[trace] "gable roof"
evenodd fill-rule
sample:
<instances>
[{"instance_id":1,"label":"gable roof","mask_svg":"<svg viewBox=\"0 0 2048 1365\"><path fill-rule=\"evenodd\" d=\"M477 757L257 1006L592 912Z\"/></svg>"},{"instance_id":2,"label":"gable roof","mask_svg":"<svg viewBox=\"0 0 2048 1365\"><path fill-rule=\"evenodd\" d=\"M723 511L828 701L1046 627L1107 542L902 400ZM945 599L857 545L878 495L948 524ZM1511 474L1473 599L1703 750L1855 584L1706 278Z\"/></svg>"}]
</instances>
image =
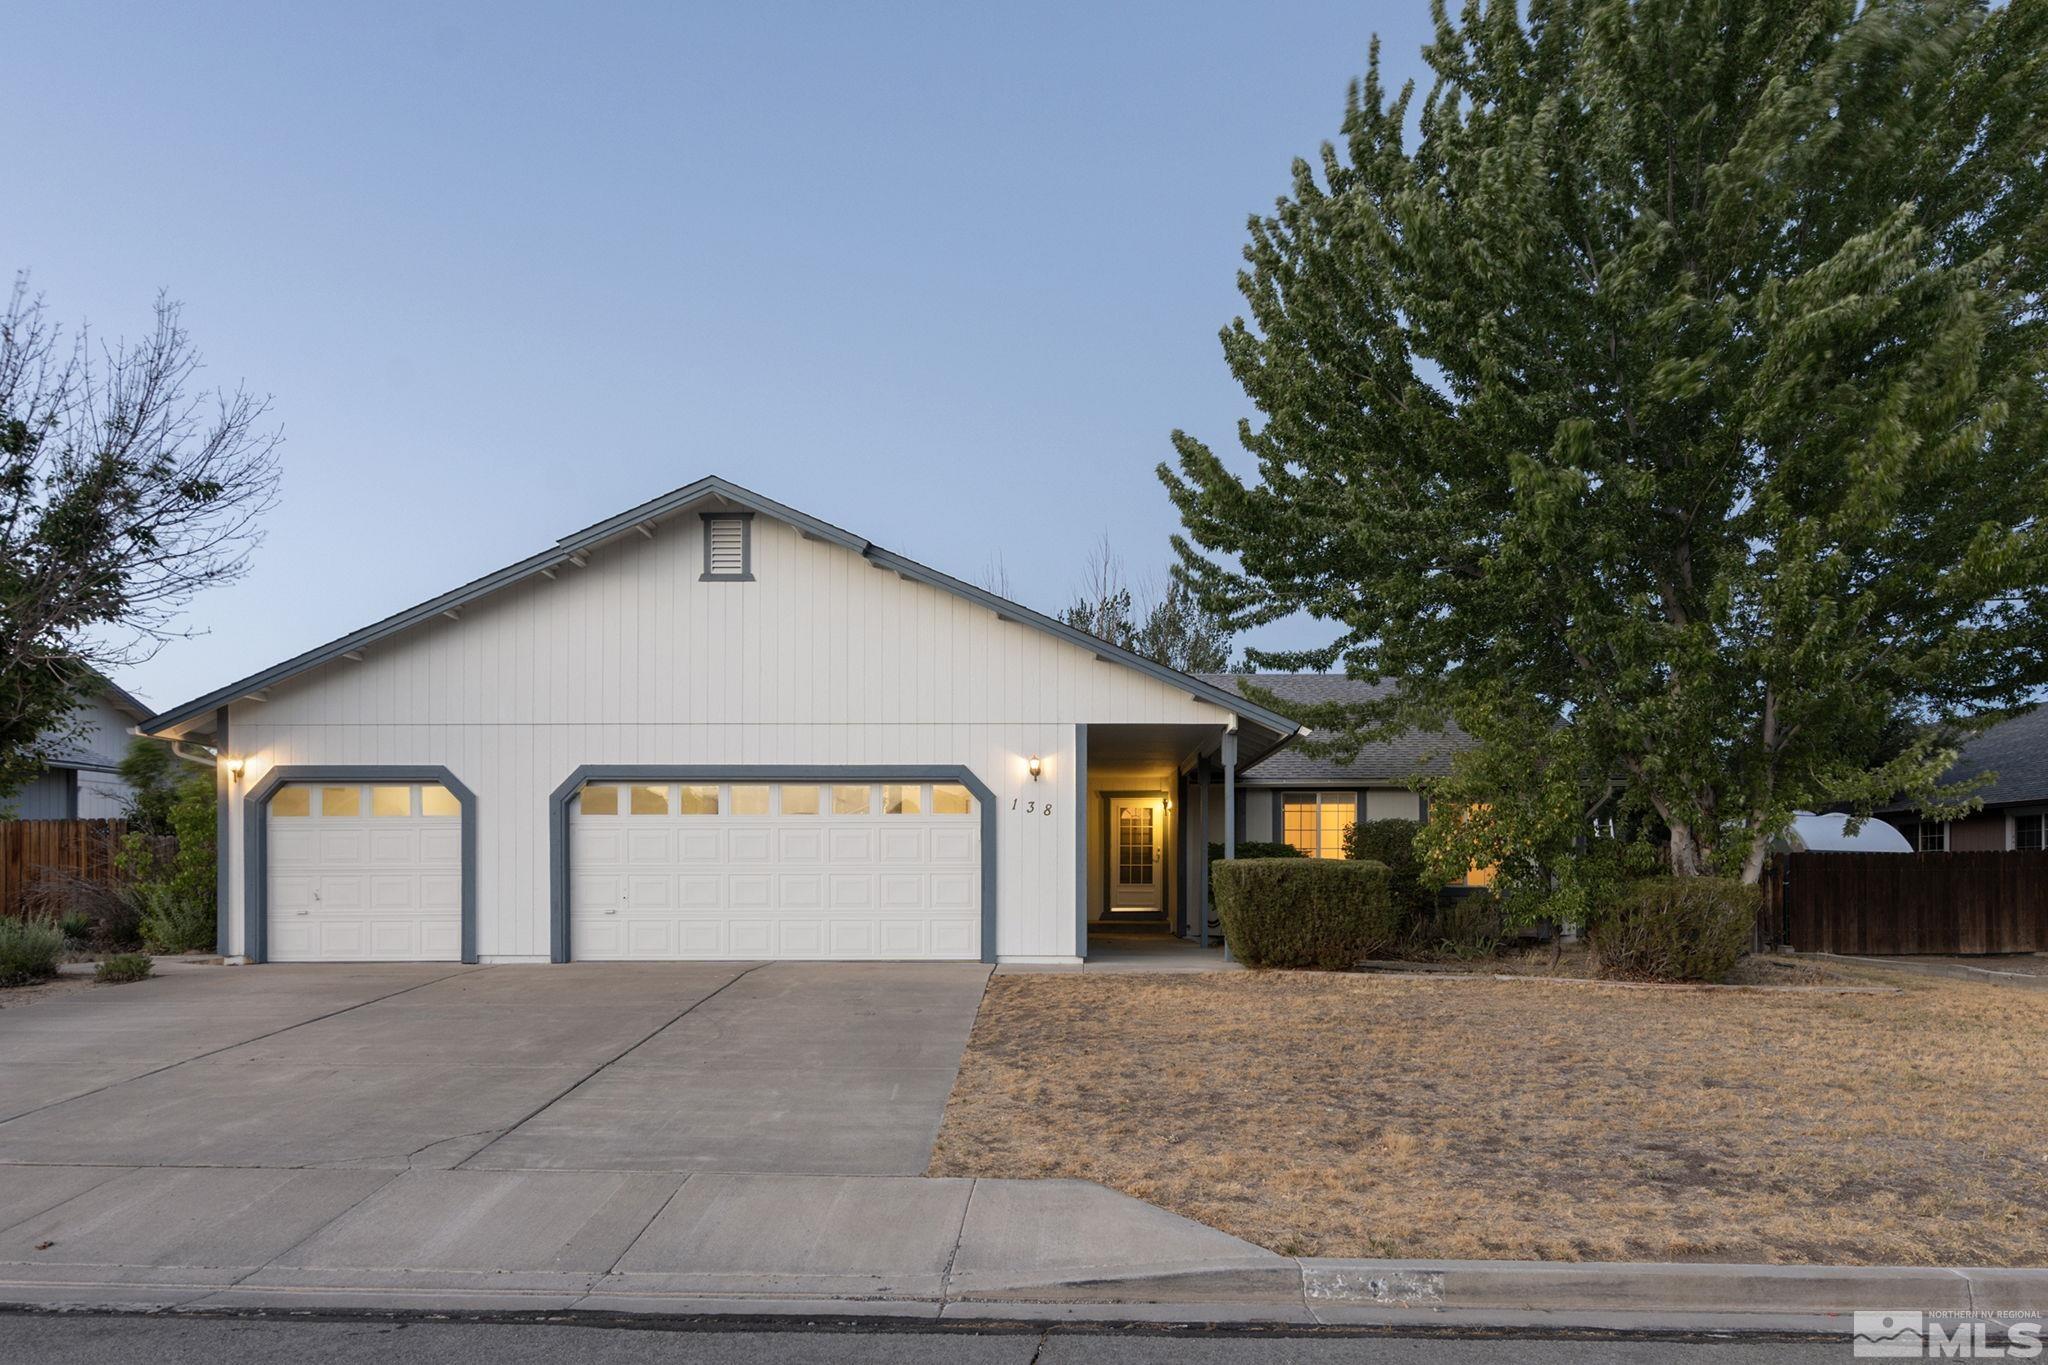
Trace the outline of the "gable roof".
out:
<instances>
[{"instance_id":1,"label":"gable roof","mask_svg":"<svg viewBox=\"0 0 2048 1365\"><path fill-rule=\"evenodd\" d=\"M1416 776L1445 776L1450 772L1450 753L1473 746L1471 738L1454 724L1441 732L1411 730L1379 742L1363 745L1351 763L1341 763L1336 758L1312 756L1289 746L1274 752L1238 776L1240 785L1293 787L1363 785L1403 785ZM1308 704L1357 703L1380 699L1393 689L1392 682L1371 683L1338 674L1203 674L1208 681L1236 692L1241 681L1247 680L1285 700Z\"/></svg>"},{"instance_id":2,"label":"gable roof","mask_svg":"<svg viewBox=\"0 0 2048 1365\"><path fill-rule=\"evenodd\" d=\"M2000 722L1965 742L1955 763L1942 775L1942 784L1957 783L1987 772L1996 772L1996 780L1976 792L1987 807L2030 802L2048 802L2048 706L2038 706ZM1899 805L1888 809L1901 810L1912 807Z\"/></svg>"},{"instance_id":3,"label":"gable roof","mask_svg":"<svg viewBox=\"0 0 2048 1365\"><path fill-rule=\"evenodd\" d=\"M840 545L882 569L978 603L1002 619L1047 633L1094 653L1099 659L1139 671L1231 712L1267 732L1247 749L1262 755L1283 744L1302 729L1294 720L1251 703L1208 679L1170 669L1033 610L887 550L863 538L717 476L708 476L559 539L552 547L429 600L152 717L138 726L142 733L156 735L210 732L218 709L538 574L550 576L604 543L632 534L638 528L708 502L749 510L791 525L808 538Z\"/></svg>"}]
</instances>

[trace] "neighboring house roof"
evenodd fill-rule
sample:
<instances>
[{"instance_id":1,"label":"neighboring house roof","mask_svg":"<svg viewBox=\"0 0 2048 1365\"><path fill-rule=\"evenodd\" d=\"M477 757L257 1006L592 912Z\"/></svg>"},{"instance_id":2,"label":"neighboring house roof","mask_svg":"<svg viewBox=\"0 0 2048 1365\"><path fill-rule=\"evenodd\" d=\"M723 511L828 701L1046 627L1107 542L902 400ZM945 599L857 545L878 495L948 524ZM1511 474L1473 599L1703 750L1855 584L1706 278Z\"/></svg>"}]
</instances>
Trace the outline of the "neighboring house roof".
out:
<instances>
[{"instance_id":1,"label":"neighboring house roof","mask_svg":"<svg viewBox=\"0 0 2048 1365\"><path fill-rule=\"evenodd\" d=\"M1282 748L1240 774L1240 783L1253 786L1282 786L1405 785L1414 777L1448 775L1451 754L1474 744L1468 735L1453 725L1442 732L1414 731L1363 746L1350 764L1332 758L1311 756L1294 747ZM1245 679L1283 699L1309 704L1358 703L1380 699L1393 689L1392 682L1369 683L1338 674L1203 674L1207 681L1235 692Z\"/></svg>"},{"instance_id":2,"label":"neighboring house roof","mask_svg":"<svg viewBox=\"0 0 2048 1365\"><path fill-rule=\"evenodd\" d=\"M1963 781L1987 772L1996 774L1995 780L1976 790L1987 807L2048 801L2048 706L2039 706L2005 720L1970 739L1962 746L1957 762L1948 769L1941 780L1944 785ZM1913 807L1903 803L1886 809L1907 810Z\"/></svg>"},{"instance_id":3,"label":"neighboring house roof","mask_svg":"<svg viewBox=\"0 0 2048 1365\"><path fill-rule=\"evenodd\" d=\"M104 727L89 727L87 734L73 736L70 742L45 760L45 767L53 769L71 769L114 772L122 761L119 753L110 754L96 746L110 737ZM120 686L102 677L96 700L129 723L139 723L150 717L151 709ZM92 703L81 703L81 710Z\"/></svg>"},{"instance_id":4,"label":"neighboring house roof","mask_svg":"<svg viewBox=\"0 0 2048 1365\"><path fill-rule=\"evenodd\" d=\"M1222 707L1267 732L1264 745L1249 746L1262 754L1290 739L1301 727L1293 719L1250 703L1208 679L1170 669L1037 612L887 550L863 538L716 476L709 476L562 538L552 547L470 583L152 717L139 727L146 734L174 736L212 731L214 711L509 586L537 575L555 576L605 542L633 535L641 528L707 502L745 509L787 523L809 538L841 545L879 568L979 603L1002 619L1045 632L1086 649L1107 662L1128 667L1184 689L1198 700Z\"/></svg>"}]
</instances>

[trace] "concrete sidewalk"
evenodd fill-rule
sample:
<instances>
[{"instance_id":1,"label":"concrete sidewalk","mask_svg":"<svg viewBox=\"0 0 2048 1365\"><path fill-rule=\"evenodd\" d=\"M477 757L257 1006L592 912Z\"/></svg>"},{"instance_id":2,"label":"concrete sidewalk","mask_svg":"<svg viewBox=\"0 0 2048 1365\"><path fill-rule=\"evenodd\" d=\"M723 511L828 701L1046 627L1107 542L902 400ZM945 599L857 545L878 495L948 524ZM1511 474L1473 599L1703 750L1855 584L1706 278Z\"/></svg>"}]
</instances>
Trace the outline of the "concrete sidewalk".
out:
<instances>
[{"instance_id":1,"label":"concrete sidewalk","mask_svg":"<svg viewBox=\"0 0 2048 1365\"><path fill-rule=\"evenodd\" d=\"M1953 1319L1999 1313L2048 1316L2048 1271L1486 1262L1400 1262L1286 1258L1088 1182L580 1171L149 1168L0 1166L0 1304L138 1309L314 1309L369 1312L798 1315L818 1317L1835 1332L1855 1309L1914 1309Z\"/></svg>"},{"instance_id":2,"label":"concrete sidewalk","mask_svg":"<svg viewBox=\"0 0 2048 1365\"><path fill-rule=\"evenodd\" d=\"M0 1165L0 1302L136 1307L402 1304L413 1307L690 1311L677 1306L727 1299L857 1302L875 1311L930 1309L949 1300L1032 1298L1086 1284L1196 1284L1301 1302L1295 1262L1089 1182L593 1171L136 1168Z\"/></svg>"}]
</instances>

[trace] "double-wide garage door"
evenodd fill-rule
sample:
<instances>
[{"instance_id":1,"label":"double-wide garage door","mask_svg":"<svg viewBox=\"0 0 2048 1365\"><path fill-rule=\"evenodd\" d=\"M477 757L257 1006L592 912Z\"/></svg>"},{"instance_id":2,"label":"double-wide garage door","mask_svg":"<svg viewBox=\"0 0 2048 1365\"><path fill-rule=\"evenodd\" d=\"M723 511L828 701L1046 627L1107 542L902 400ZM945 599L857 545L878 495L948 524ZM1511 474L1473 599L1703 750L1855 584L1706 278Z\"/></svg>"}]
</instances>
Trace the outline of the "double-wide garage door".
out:
<instances>
[{"instance_id":1,"label":"double-wide garage door","mask_svg":"<svg viewBox=\"0 0 2048 1365\"><path fill-rule=\"evenodd\" d=\"M270 796L267 818L267 957L274 961L456 961L461 955L461 809L454 795L438 784L285 784Z\"/></svg>"},{"instance_id":2,"label":"double-wide garage door","mask_svg":"<svg viewBox=\"0 0 2048 1365\"><path fill-rule=\"evenodd\" d=\"M981 845L978 803L966 787L944 782L854 783L649 783L589 783L576 796L569 815L570 955L579 960L738 959L975 959L980 956Z\"/></svg>"}]
</instances>

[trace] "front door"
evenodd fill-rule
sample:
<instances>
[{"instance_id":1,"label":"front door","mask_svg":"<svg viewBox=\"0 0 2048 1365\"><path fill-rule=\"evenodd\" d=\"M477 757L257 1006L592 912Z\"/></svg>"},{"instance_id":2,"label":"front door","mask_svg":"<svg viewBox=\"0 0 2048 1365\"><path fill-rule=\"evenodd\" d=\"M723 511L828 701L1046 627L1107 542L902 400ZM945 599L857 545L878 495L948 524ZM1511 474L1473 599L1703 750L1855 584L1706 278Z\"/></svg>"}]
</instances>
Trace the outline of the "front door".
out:
<instances>
[{"instance_id":1,"label":"front door","mask_svg":"<svg viewBox=\"0 0 2048 1365\"><path fill-rule=\"evenodd\" d=\"M1164 859L1163 854L1163 801L1157 797L1112 799L1110 815L1110 910L1160 910L1163 906Z\"/></svg>"}]
</instances>

